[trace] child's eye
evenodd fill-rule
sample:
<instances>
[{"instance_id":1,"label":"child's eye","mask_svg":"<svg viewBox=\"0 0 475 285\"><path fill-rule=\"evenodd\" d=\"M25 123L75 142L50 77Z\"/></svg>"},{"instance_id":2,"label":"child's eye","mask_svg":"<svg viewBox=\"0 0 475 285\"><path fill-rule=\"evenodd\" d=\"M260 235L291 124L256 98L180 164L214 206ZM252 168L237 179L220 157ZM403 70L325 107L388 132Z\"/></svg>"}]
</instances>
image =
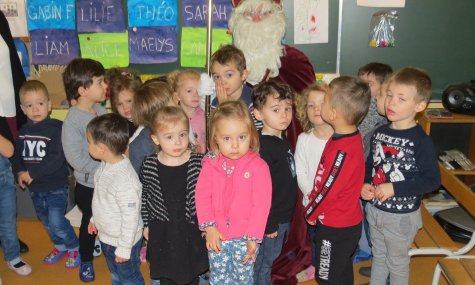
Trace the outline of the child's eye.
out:
<instances>
[{"instance_id":1,"label":"child's eye","mask_svg":"<svg viewBox=\"0 0 475 285\"><path fill-rule=\"evenodd\" d=\"M230 73L225 75L228 80L230 78L234 75Z\"/></svg>"},{"instance_id":2,"label":"child's eye","mask_svg":"<svg viewBox=\"0 0 475 285\"><path fill-rule=\"evenodd\" d=\"M246 139L248 137L246 135L242 135L238 137L240 138L239 139L242 141Z\"/></svg>"},{"instance_id":3,"label":"child's eye","mask_svg":"<svg viewBox=\"0 0 475 285\"><path fill-rule=\"evenodd\" d=\"M169 135L165 137L167 140L171 140L173 137L170 135Z\"/></svg>"},{"instance_id":4,"label":"child's eye","mask_svg":"<svg viewBox=\"0 0 475 285\"><path fill-rule=\"evenodd\" d=\"M32 105L30 104L24 106L29 109L30 108L32 108Z\"/></svg>"},{"instance_id":5,"label":"child's eye","mask_svg":"<svg viewBox=\"0 0 475 285\"><path fill-rule=\"evenodd\" d=\"M230 140L230 137L223 137L223 141L227 141L226 142Z\"/></svg>"},{"instance_id":6,"label":"child's eye","mask_svg":"<svg viewBox=\"0 0 475 285\"><path fill-rule=\"evenodd\" d=\"M184 138L188 136L188 133L184 133L186 132L180 134L180 138Z\"/></svg>"},{"instance_id":7,"label":"child's eye","mask_svg":"<svg viewBox=\"0 0 475 285\"><path fill-rule=\"evenodd\" d=\"M276 113L280 111L278 110L280 109L276 108L271 110L273 111L271 112L275 112Z\"/></svg>"},{"instance_id":8,"label":"child's eye","mask_svg":"<svg viewBox=\"0 0 475 285\"><path fill-rule=\"evenodd\" d=\"M306 108L313 109L315 105L311 104L310 104L306 106L308 107Z\"/></svg>"},{"instance_id":9,"label":"child's eye","mask_svg":"<svg viewBox=\"0 0 475 285\"><path fill-rule=\"evenodd\" d=\"M287 112L291 112L292 111L292 107L286 107L285 110Z\"/></svg>"},{"instance_id":10,"label":"child's eye","mask_svg":"<svg viewBox=\"0 0 475 285\"><path fill-rule=\"evenodd\" d=\"M38 102L39 106L43 106L44 104L44 102L39 102L39 104Z\"/></svg>"},{"instance_id":11,"label":"child's eye","mask_svg":"<svg viewBox=\"0 0 475 285\"><path fill-rule=\"evenodd\" d=\"M212 77L214 81L215 79L215 81L220 79L219 75L217 75L213 74Z\"/></svg>"}]
</instances>

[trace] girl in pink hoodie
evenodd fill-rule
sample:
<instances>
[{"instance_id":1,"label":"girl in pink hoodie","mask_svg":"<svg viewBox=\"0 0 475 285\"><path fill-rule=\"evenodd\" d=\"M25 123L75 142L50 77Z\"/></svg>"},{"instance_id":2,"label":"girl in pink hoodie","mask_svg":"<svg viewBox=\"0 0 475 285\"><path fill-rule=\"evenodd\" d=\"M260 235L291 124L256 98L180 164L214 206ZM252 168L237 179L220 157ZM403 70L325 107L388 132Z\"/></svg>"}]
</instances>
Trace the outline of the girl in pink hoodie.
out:
<instances>
[{"instance_id":1,"label":"girl in pink hoodie","mask_svg":"<svg viewBox=\"0 0 475 285\"><path fill-rule=\"evenodd\" d=\"M210 284L253 284L253 268L258 249L258 245L262 240L270 208L272 191L271 179L268 167L265 161L261 159L258 153L259 139L250 115L244 103L239 101L230 101L220 104L214 113L211 120L210 145L212 151L203 159L201 172L196 187L196 206L199 226L201 230L205 232L211 272L210 279Z\"/></svg>"}]
</instances>

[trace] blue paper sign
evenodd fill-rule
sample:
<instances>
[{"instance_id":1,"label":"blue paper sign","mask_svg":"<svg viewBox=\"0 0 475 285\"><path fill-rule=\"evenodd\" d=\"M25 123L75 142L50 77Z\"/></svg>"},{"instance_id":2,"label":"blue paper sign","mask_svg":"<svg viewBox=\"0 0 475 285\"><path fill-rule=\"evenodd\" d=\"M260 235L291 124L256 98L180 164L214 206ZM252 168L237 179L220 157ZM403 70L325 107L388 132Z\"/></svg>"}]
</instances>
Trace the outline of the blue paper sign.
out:
<instances>
[{"instance_id":1,"label":"blue paper sign","mask_svg":"<svg viewBox=\"0 0 475 285\"><path fill-rule=\"evenodd\" d=\"M75 58L79 57L79 46L77 33L70 30L64 29L55 30L49 29L50 30L41 29L30 31L30 37L32 60L32 64L56 64L65 65Z\"/></svg>"},{"instance_id":2,"label":"blue paper sign","mask_svg":"<svg viewBox=\"0 0 475 285\"><path fill-rule=\"evenodd\" d=\"M77 0L76 5L77 28L78 32L83 32L87 33L94 32L125 32L125 24L122 5L122 0L104 0L100 1L82 0Z\"/></svg>"},{"instance_id":3,"label":"blue paper sign","mask_svg":"<svg viewBox=\"0 0 475 285\"><path fill-rule=\"evenodd\" d=\"M128 27L140 27L163 26L177 26L178 20L177 22L178 16L177 1L175 0L127 0L128 14Z\"/></svg>"},{"instance_id":4,"label":"blue paper sign","mask_svg":"<svg viewBox=\"0 0 475 285\"><path fill-rule=\"evenodd\" d=\"M178 50L177 39L177 32L175 26L170 26L166 27L153 27L129 28L129 47L130 63L141 64L168 63L177 61Z\"/></svg>"},{"instance_id":5,"label":"blue paper sign","mask_svg":"<svg viewBox=\"0 0 475 285\"><path fill-rule=\"evenodd\" d=\"M183 0L182 5L183 11L182 9L183 27L206 27L207 23L208 15L207 17L208 9L207 0ZM215 0L213 6L213 27L227 29L228 27L227 23L232 13L232 4L230 0Z\"/></svg>"},{"instance_id":6,"label":"blue paper sign","mask_svg":"<svg viewBox=\"0 0 475 285\"><path fill-rule=\"evenodd\" d=\"M75 14L75 4L74 0L59 0L55 1L47 0L28 0L26 8L27 10L27 18L28 30L30 31L38 29L76 29Z\"/></svg>"}]
</instances>

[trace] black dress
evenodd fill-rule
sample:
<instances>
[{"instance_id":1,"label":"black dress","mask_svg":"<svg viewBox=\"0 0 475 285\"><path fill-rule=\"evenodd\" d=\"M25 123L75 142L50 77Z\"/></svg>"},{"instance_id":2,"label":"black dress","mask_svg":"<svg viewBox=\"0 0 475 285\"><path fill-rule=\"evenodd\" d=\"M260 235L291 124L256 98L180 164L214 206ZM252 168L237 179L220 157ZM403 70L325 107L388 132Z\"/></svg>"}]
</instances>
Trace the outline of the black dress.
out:
<instances>
[{"instance_id":1,"label":"black dress","mask_svg":"<svg viewBox=\"0 0 475 285\"><path fill-rule=\"evenodd\" d=\"M182 165L173 167L164 165L158 162L158 172L165 205L169 215L170 221L166 222L159 221L155 219L149 221L149 239L147 251L147 258L150 263L150 275L152 279L168 278L179 284L186 284L191 282L199 275L208 269L208 258L205 243L197 224L188 223L185 219L185 198L187 186L187 179L188 162Z\"/></svg>"}]
</instances>

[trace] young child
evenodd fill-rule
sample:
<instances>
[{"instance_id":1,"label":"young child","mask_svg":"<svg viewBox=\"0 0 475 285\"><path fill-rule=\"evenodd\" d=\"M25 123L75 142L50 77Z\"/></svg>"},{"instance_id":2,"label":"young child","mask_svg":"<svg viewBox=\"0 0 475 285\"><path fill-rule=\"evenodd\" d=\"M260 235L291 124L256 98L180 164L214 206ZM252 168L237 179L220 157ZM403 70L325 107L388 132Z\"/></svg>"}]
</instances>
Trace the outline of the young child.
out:
<instances>
[{"instance_id":1,"label":"young child","mask_svg":"<svg viewBox=\"0 0 475 285\"><path fill-rule=\"evenodd\" d=\"M95 117L106 113L106 111L99 103L105 100L106 86L104 79L105 70L101 63L95 60L78 58L71 61L66 68L63 74L63 79L67 98L69 102L75 100L75 105L70 108L66 117L63 123L62 134L61 138L64 152L66 159L73 169L76 181L75 192L75 200L82 213L81 225L79 231L79 250L81 258L80 277L81 281L86 282L92 282L95 278L93 263L93 253L95 245L95 235L88 234L88 226L90 218L92 214L91 206L94 188L94 174L100 163L92 158L88 152L86 134L86 125Z\"/></svg>"},{"instance_id":2,"label":"young child","mask_svg":"<svg viewBox=\"0 0 475 285\"><path fill-rule=\"evenodd\" d=\"M298 185L303 194L303 206L308 205L308 195L314 187L315 174L322 154L326 144L334 132L332 126L325 122L321 116L321 110L325 95L329 92L328 85L315 83L303 91L302 94L297 94L295 98L296 104L296 115L301 124L303 131L298 138L295 153L295 160Z\"/></svg>"},{"instance_id":3,"label":"young child","mask_svg":"<svg viewBox=\"0 0 475 285\"><path fill-rule=\"evenodd\" d=\"M269 169L265 161L259 157L258 151L259 143L259 137L246 106L241 100L221 103L214 113L211 120L210 141L211 152L203 159L203 165L196 187L196 206L199 228L206 233L206 245L210 262L210 284L236 284L249 285L253 284L253 269L255 260L258 253L258 245L262 240L271 203L272 185Z\"/></svg>"},{"instance_id":4,"label":"young child","mask_svg":"<svg viewBox=\"0 0 475 285\"><path fill-rule=\"evenodd\" d=\"M161 108L167 106L175 106L177 105L173 98L173 92L168 83L160 81L152 81L144 84L139 88L133 106L133 122L139 126L129 141L129 158L138 175L140 172L140 168L146 156L153 153L155 149L151 136L152 119L156 112Z\"/></svg>"},{"instance_id":5,"label":"young child","mask_svg":"<svg viewBox=\"0 0 475 285\"><path fill-rule=\"evenodd\" d=\"M173 72L168 75L168 78L170 85L174 91L174 95L178 100L180 106L185 112L190 121L191 130L190 131L190 140L193 145L196 152L202 153L206 153L206 139L205 112L200 106L200 97L198 93L198 89L200 82L200 74L194 70L189 69L180 71L178 70Z\"/></svg>"},{"instance_id":6,"label":"young child","mask_svg":"<svg viewBox=\"0 0 475 285\"><path fill-rule=\"evenodd\" d=\"M144 237L148 240L147 257L150 264L150 276L156 285L159 280L159 284L198 284L198 276L209 268L208 258L204 242L197 224L195 200L195 186L201 167L202 154L193 152L188 148L189 142L189 121L184 111L176 107L164 107L156 112L152 121L152 139L159 151L146 157L141 168L140 179L143 185L142 204L142 215L144 222Z\"/></svg>"},{"instance_id":7,"label":"young child","mask_svg":"<svg viewBox=\"0 0 475 285\"><path fill-rule=\"evenodd\" d=\"M359 79L347 76L342 76L331 81L329 86L330 90L324 97L321 113L322 118L334 128L334 133L326 145L316 172L315 185L309 196L309 203L306 208L305 218L312 225L316 225L316 232L315 239L317 260L315 278L319 284L354 284L352 256L356 249L361 233L362 212L359 200L359 193L363 183L364 175L364 160L361 136L357 129L356 125L367 111L370 101L370 91L368 85Z\"/></svg>"},{"instance_id":8,"label":"young child","mask_svg":"<svg viewBox=\"0 0 475 285\"><path fill-rule=\"evenodd\" d=\"M133 116L132 109L135 95L142 83L140 77L133 72L124 69L116 68L110 68L105 75L108 82L110 102L111 102L111 108L113 112L118 114L127 119L129 124L129 138L133 135L137 127L133 122Z\"/></svg>"},{"instance_id":9,"label":"young child","mask_svg":"<svg viewBox=\"0 0 475 285\"><path fill-rule=\"evenodd\" d=\"M436 153L432 142L415 120L416 114L423 111L426 107L429 101L431 93L431 79L424 71L414 68L404 68L395 73L390 79L385 102L386 116L391 123L380 127L374 133L372 137L369 158L366 163L366 171L365 182L360 195L364 200L373 201L366 204L366 216L370 226L373 257L371 275L371 284L385 284L389 274L391 284L408 284L410 258L408 254L417 232L422 225L420 210L421 199L423 194L435 190L440 184L440 176Z\"/></svg>"},{"instance_id":10,"label":"young child","mask_svg":"<svg viewBox=\"0 0 475 285\"><path fill-rule=\"evenodd\" d=\"M30 192L34 207L38 217L42 222L50 238L54 245L54 249L44 259L45 264L52 264L57 262L63 257L67 255L66 268L70 269L78 267L81 261L79 253L79 241L69 221L65 218L68 202L68 168L61 141L62 122L48 117L51 110L51 104L46 86L38 80L32 80L24 83L20 89L20 96L21 108L30 121L19 130L19 137L16 143L14 159L12 159L14 172L17 174L19 186L23 189L27 187Z\"/></svg>"},{"instance_id":11,"label":"young child","mask_svg":"<svg viewBox=\"0 0 475 285\"><path fill-rule=\"evenodd\" d=\"M393 70L389 65L381 63L376 62L372 62L364 65L358 69L358 77L369 85L371 92L371 99L370 106L368 112L364 118L358 126L358 128L363 138L372 130L375 125L384 120L384 116L382 116L377 112L376 105L376 99L381 93L381 88L384 81L392 74Z\"/></svg>"},{"instance_id":12,"label":"young child","mask_svg":"<svg viewBox=\"0 0 475 285\"><path fill-rule=\"evenodd\" d=\"M259 151L261 158L267 162L270 170L272 182L272 201L264 236L254 267L254 284L271 284L271 274L273 261L279 256L292 219L297 198L297 185L295 163L290 144L283 133L290 124L292 117L292 103L293 93L289 86L272 80L259 83L253 91L253 102L255 118L263 123L263 127L259 135L260 147Z\"/></svg>"},{"instance_id":13,"label":"young child","mask_svg":"<svg viewBox=\"0 0 475 285\"><path fill-rule=\"evenodd\" d=\"M228 101L233 101L241 99L246 105L253 119L256 129L261 129L263 125L260 121L256 120L253 113L252 96L252 88L246 84L246 81L248 74L245 57L242 51L233 45L224 45L214 53L211 58L211 67L212 77L215 83L216 97L211 103L212 108L216 108L221 103Z\"/></svg>"},{"instance_id":14,"label":"young child","mask_svg":"<svg viewBox=\"0 0 475 285\"><path fill-rule=\"evenodd\" d=\"M126 119L117 114L111 113L92 119L87 127L87 134L88 148L90 155L101 162L95 174L94 179L95 188L92 203L92 209L93 215L88 226L88 234L98 234L101 243L101 247L111 274L112 284L145 284L140 269L139 251L142 243L142 233L143 225L140 214L141 208L141 198L142 186L129 160L124 154L128 145L128 124Z\"/></svg>"},{"instance_id":15,"label":"young child","mask_svg":"<svg viewBox=\"0 0 475 285\"><path fill-rule=\"evenodd\" d=\"M0 222L1 226L0 231L0 240L4 258L9 268L19 275L24 276L28 275L32 272L32 268L20 256L20 248L17 231L16 210L16 188L9 158L13 156L14 153L13 138L6 118L0 116ZM0 277L0 284L3 282Z\"/></svg>"}]
</instances>

